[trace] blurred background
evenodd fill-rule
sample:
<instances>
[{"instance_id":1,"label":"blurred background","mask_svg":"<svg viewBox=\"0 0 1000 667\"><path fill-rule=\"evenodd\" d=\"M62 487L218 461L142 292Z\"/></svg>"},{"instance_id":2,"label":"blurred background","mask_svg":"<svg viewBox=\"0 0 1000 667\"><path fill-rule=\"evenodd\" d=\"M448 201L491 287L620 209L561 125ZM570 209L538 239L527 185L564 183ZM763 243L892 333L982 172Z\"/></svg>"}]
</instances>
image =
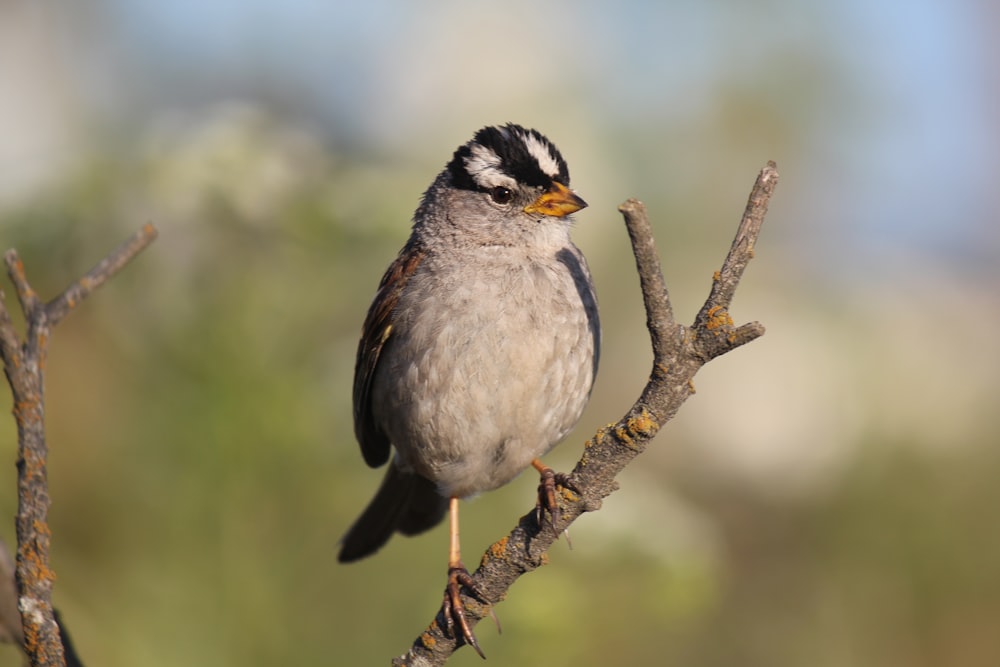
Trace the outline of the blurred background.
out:
<instances>
[{"instance_id":1,"label":"blurred background","mask_svg":"<svg viewBox=\"0 0 1000 667\"><path fill-rule=\"evenodd\" d=\"M335 563L337 540L371 496L383 473L366 468L352 436L350 396L356 339L376 282L405 239L418 197L455 150L483 125L513 121L540 129L560 147L590 208L578 215L575 238L590 260L602 305L606 347L593 399L575 434L551 455L549 464L568 471L593 430L622 416L646 381L651 358L633 260L616 205L631 196L648 204L677 315L691 322L729 245L758 169L773 158L783 178L731 314L766 324L767 336L705 367L692 397L597 514L584 517L551 553L551 565L520 580L497 610L505 633L484 622L477 633L492 665L996 666L1000 661L1000 540L994 513L1000 501L999 326L1000 13L991 2L642 2L326 2L306 0L0 2L0 7L0 247L17 247L38 292L51 298L146 221L160 228L159 241L55 330L47 376L55 600L87 665L378 665L405 651L438 607L445 579L446 529L392 542L377 557L348 567ZM526 476L463 507L463 546L470 565L532 506L536 478ZM0 489L0 517L15 515L16 426L5 408L0 416L0 456L9 462ZM0 646L0 665L20 665L16 649ZM481 664L470 650L460 650L453 665ZM0 532L13 544L12 520Z\"/></svg>"}]
</instances>

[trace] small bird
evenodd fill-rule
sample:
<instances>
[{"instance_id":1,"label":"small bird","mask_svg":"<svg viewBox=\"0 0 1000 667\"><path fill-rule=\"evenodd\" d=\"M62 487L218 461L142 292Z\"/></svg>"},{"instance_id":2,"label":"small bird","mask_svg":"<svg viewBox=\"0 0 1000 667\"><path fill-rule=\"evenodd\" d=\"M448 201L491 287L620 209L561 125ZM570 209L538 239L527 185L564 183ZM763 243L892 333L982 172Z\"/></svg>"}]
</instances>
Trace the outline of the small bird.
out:
<instances>
[{"instance_id":1,"label":"small bird","mask_svg":"<svg viewBox=\"0 0 1000 667\"><path fill-rule=\"evenodd\" d=\"M365 462L373 468L390 462L384 479L374 498L341 540L340 562L351 562L375 553L396 532L411 536L432 528L450 513L450 545L443 614L452 637L457 623L463 640L484 656L468 624L460 594L463 586L482 599L460 557L458 500L504 486L531 465L541 473L536 515L539 521L547 509L554 526L559 517L555 484L570 484L539 459L571 431L587 403L597 371L601 336L596 297L584 255L570 240L571 214L588 205L571 188L567 164L554 144L536 130L511 124L483 128L459 149L424 194L414 216L411 237L385 273L364 322L355 369L353 400L355 433Z\"/></svg>"}]
</instances>

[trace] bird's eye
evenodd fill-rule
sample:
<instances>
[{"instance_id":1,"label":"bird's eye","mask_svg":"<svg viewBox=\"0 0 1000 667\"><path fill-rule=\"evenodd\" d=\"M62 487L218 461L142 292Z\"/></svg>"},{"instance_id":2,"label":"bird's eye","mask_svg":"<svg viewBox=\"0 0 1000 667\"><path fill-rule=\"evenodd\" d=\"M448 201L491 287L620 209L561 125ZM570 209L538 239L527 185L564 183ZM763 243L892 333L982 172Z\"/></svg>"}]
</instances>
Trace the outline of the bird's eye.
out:
<instances>
[{"instance_id":1,"label":"bird's eye","mask_svg":"<svg viewBox=\"0 0 1000 667\"><path fill-rule=\"evenodd\" d=\"M513 194L510 189L502 186L498 186L493 188L488 192L493 201L498 204L506 204L510 202L513 196Z\"/></svg>"}]
</instances>

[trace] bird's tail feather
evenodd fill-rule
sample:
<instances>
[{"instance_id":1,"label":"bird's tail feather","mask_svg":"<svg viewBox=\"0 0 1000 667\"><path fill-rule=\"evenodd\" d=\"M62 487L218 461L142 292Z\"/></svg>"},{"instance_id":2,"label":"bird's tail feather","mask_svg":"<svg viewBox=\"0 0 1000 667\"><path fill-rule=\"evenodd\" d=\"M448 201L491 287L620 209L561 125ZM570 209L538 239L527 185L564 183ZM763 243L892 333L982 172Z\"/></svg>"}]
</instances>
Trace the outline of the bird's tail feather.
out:
<instances>
[{"instance_id":1,"label":"bird's tail feather","mask_svg":"<svg viewBox=\"0 0 1000 667\"><path fill-rule=\"evenodd\" d=\"M338 560L345 563L355 561L373 554L385 544L396 530L405 535L414 535L432 528L442 520L447 510L448 501L440 495L432 482L416 474L401 471L393 461L389 465L387 472L375 496L361 515L342 538Z\"/></svg>"}]
</instances>

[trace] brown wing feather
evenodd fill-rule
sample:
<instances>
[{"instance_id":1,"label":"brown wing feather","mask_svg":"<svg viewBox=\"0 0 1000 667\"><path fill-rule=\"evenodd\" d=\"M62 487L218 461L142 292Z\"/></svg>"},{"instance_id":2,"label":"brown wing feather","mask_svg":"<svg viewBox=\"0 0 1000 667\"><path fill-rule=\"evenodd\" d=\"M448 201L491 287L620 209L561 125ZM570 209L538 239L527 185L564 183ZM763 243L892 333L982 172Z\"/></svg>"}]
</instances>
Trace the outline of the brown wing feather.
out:
<instances>
[{"instance_id":1,"label":"brown wing feather","mask_svg":"<svg viewBox=\"0 0 1000 667\"><path fill-rule=\"evenodd\" d=\"M353 396L355 433L360 445L365 462L372 467L382 466L388 459L390 454L390 443L386 435L375 425L371 403L371 386L382 349L392 334L392 316L401 294L408 280L414 273L424 256L424 250L411 240L402 250L383 276L374 300L366 316L358 349L354 381Z\"/></svg>"}]
</instances>

